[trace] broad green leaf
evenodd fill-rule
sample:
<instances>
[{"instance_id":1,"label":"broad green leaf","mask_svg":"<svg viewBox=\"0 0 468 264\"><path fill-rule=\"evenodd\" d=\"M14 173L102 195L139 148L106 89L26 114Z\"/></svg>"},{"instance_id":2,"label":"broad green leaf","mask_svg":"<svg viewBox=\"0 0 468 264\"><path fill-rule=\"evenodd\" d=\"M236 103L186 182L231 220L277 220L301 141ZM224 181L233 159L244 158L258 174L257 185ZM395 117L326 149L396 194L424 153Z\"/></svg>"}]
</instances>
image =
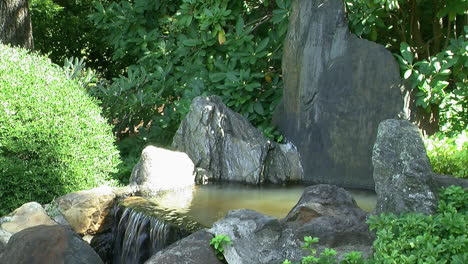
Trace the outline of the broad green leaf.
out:
<instances>
[{"instance_id":1,"label":"broad green leaf","mask_svg":"<svg viewBox=\"0 0 468 264\"><path fill-rule=\"evenodd\" d=\"M264 113L264 109L261 103L260 102L257 102L254 104L254 108L255 112L259 114L259 115L263 115Z\"/></svg>"},{"instance_id":2,"label":"broad green leaf","mask_svg":"<svg viewBox=\"0 0 468 264\"><path fill-rule=\"evenodd\" d=\"M220 45L223 45L225 42L226 41L225 32L222 28L218 33L218 41Z\"/></svg>"},{"instance_id":3,"label":"broad green leaf","mask_svg":"<svg viewBox=\"0 0 468 264\"><path fill-rule=\"evenodd\" d=\"M412 69L409 69L405 71L404 75L404 79L408 79L412 74Z\"/></svg>"},{"instance_id":4,"label":"broad green leaf","mask_svg":"<svg viewBox=\"0 0 468 264\"><path fill-rule=\"evenodd\" d=\"M236 34L237 36L241 36L243 34L244 28L244 21L242 17L239 17L236 24Z\"/></svg>"},{"instance_id":5,"label":"broad green leaf","mask_svg":"<svg viewBox=\"0 0 468 264\"><path fill-rule=\"evenodd\" d=\"M409 46L406 42L401 42L400 47L400 51L402 55L402 56L407 63L411 65L413 62L413 57L414 57Z\"/></svg>"},{"instance_id":6,"label":"broad green leaf","mask_svg":"<svg viewBox=\"0 0 468 264\"><path fill-rule=\"evenodd\" d=\"M182 41L183 45L191 47L196 46L199 44L198 40L194 39L187 39Z\"/></svg>"},{"instance_id":7,"label":"broad green leaf","mask_svg":"<svg viewBox=\"0 0 468 264\"><path fill-rule=\"evenodd\" d=\"M269 38L268 37L264 39L258 44L256 51L254 52L257 53L257 54L264 50L267 46L269 42Z\"/></svg>"},{"instance_id":8,"label":"broad green leaf","mask_svg":"<svg viewBox=\"0 0 468 264\"><path fill-rule=\"evenodd\" d=\"M245 90L252 92L255 89L261 87L260 83L256 82L252 82L254 83L247 84L245 87Z\"/></svg>"},{"instance_id":9,"label":"broad green leaf","mask_svg":"<svg viewBox=\"0 0 468 264\"><path fill-rule=\"evenodd\" d=\"M212 82L219 82L225 79L226 78L226 74L224 73L211 73L210 72L209 77Z\"/></svg>"},{"instance_id":10,"label":"broad green leaf","mask_svg":"<svg viewBox=\"0 0 468 264\"><path fill-rule=\"evenodd\" d=\"M239 82L239 78L237 77L237 73L235 72L227 72L226 75L227 79L233 82Z\"/></svg>"}]
</instances>

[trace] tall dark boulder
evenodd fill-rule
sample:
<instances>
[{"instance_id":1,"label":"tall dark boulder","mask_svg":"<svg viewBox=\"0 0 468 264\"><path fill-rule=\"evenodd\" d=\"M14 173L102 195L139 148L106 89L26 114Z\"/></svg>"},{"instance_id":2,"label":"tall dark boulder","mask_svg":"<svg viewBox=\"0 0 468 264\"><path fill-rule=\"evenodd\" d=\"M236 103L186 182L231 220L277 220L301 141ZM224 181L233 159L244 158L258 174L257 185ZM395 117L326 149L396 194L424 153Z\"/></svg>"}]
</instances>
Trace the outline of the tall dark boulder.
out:
<instances>
[{"instance_id":1,"label":"tall dark boulder","mask_svg":"<svg viewBox=\"0 0 468 264\"><path fill-rule=\"evenodd\" d=\"M402 86L398 66L391 54L383 46L356 37L349 32L342 0L295 0L294 3L284 50L283 61L284 93L282 102L275 113L274 121L287 139L297 146L303 163L305 182L335 184L341 186L373 189L371 154L379 122L385 119L397 117L403 108Z\"/></svg>"}]
</instances>

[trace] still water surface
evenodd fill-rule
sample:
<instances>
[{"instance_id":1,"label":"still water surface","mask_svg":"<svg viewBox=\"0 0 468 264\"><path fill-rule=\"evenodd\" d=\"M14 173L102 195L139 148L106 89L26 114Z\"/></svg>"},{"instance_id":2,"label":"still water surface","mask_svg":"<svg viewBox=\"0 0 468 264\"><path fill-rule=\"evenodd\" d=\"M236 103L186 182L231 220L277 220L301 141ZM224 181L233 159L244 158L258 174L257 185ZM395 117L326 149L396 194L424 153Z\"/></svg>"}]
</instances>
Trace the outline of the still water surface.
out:
<instances>
[{"instance_id":1,"label":"still water surface","mask_svg":"<svg viewBox=\"0 0 468 264\"><path fill-rule=\"evenodd\" d=\"M274 186L249 186L237 184L225 184L221 185L201 185L166 193L149 199L153 203L157 204L158 208L183 214L205 226L210 226L216 221L224 217L229 210L238 209L251 209L280 219L286 216L292 207L296 204L304 190L305 186L292 186L288 187ZM376 200L375 192L363 190L347 190L351 192L359 207L366 211L370 211L375 208Z\"/></svg>"}]
</instances>

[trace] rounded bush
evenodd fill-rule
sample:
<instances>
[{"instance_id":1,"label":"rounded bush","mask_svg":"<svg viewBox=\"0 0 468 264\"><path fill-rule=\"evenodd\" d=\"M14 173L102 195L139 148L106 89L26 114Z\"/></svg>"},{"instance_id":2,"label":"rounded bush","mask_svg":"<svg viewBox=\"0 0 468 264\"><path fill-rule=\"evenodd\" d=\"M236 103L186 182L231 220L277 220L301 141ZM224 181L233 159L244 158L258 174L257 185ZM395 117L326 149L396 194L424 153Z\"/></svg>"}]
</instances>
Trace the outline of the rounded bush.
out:
<instances>
[{"instance_id":1,"label":"rounded bush","mask_svg":"<svg viewBox=\"0 0 468 264\"><path fill-rule=\"evenodd\" d=\"M114 173L119 162L119 154L114 144L111 128L101 116L101 111L96 101L87 95L86 91L75 82L66 78L62 69L45 58L20 49L8 47L0 44L0 216L26 202L35 201L42 203L50 202L53 198L69 192L90 188L111 181L110 175Z\"/></svg>"}]
</instances>

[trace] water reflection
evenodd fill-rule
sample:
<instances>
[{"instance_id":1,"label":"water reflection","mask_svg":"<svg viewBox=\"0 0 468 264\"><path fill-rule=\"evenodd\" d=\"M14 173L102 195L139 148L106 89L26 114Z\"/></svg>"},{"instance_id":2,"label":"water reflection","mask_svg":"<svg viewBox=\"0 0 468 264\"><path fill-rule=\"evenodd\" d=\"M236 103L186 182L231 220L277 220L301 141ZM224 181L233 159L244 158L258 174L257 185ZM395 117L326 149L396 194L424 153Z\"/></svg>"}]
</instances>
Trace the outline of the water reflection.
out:
<instances>
[{"instance_id":1,"label":"water reflection","mask_svg":"<svg viewBox=\"0 0 468 264\"><path fill-rule=\"evenodd\" d=\"M287 187L275 186L249 186L237 184L226 184L220 185L209 185L193 186L189 188L180 189L176 191L169 191L149 199L157 204L159 208L171 209L190 216L190 218L205 226L210 226L216 221L224 217L229 210L246 208L254 210L267 215L273 216L280 219L286 216L292 207L296 204L303 192L305 186L291 186ZM351 192L359 207L366 211L370 211L375 208L376 200L376 196L374 192L362 190L347 190Z\"/></svg>"}]
</instances>

